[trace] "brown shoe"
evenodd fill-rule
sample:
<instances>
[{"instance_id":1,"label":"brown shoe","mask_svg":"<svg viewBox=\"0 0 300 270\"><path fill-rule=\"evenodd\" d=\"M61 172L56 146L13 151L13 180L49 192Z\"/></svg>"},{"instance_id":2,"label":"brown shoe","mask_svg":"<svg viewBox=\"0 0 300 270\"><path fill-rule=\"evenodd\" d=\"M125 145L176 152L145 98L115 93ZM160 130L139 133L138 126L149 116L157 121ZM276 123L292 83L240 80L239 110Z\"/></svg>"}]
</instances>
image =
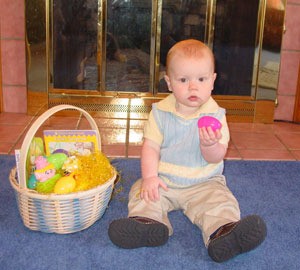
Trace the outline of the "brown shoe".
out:
<instances>
[{"instance_id":1,"label":"brown shoe","mask_svg":"<svg viewBox=\"0 0 300 270\"><path fill-rule=\"evenodd\" d=\"M255 215L251 215L244 218L237 222L233 222L225 225L219 228L217 232L211 237L210 242L208 246L208 254L214 261L219 262L223 262L232 258L240 254L251 250L255 248L263 242L265 238L267 233L266 224L259 216Z\"/></svg>"},{"instance_id":2,"label":"brown shoe","mask_svg":"<svg viewBox=\"0 0 300 270\"><path fill-rule=\"evenodd\" d=\"M112 242L116 245L122 248L128 249L132 249L142 247L152 247L159 246L164 244L168 241L169 235L168 227L160 222L148 218L142 217L130 217L116 220L111 223L109 227L108 234Z\"/></svg>"}]
</instances>

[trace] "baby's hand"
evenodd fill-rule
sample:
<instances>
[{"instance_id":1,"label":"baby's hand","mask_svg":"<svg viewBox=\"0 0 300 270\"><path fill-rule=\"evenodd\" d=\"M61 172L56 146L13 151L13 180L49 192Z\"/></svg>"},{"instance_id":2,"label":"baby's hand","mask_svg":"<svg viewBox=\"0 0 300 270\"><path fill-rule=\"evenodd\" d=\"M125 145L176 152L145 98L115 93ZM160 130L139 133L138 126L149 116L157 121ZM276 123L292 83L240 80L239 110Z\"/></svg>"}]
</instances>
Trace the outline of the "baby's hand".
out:
<instances>
[{"instance_id":1,"label":"baby's hand","mask_svg":"<svg viewBox=\"0 0 300 270\"><path fill-rule=\"evenodd\" d=\"M198 129L200 130L199 131L200 143L203 146L211 146L219 142L219 141L222 137L222 135L220 131L220 129L216 129L214 132L211 127L202 127Z\"/></svg>"},{"instance_id":2,"label":"baby's hand","mask_svg":"<svg viewBox=\"0 0 300 270\"><path fill-rule=\"evenodd\" d=\"M147 202L151 201L155 201L159 200L159 188L161 187L166 191L168 190L167 185L157 176L153 177L151 177L143 179L141 188L140 195L141 199L143 199Z\"/></svg>"}]
</instances>

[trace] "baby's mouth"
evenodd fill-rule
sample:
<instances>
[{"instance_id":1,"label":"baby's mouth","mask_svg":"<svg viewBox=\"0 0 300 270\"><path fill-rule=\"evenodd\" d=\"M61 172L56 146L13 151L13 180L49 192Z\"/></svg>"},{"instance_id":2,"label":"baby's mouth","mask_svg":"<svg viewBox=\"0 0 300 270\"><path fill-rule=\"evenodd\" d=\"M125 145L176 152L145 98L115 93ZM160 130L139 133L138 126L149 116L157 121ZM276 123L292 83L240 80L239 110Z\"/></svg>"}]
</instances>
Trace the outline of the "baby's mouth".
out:
<instances>
[{"instance_id":1,"label":"baby's mouth","mask_svg":"<svg viewBox=\"0 0 300 270\"><path fill-rule=\"evenodd\" d=\"M187 99L190 101L197 101L198 99L198 97L196 96L191 96Z\"/></svg>"}]
</instances>

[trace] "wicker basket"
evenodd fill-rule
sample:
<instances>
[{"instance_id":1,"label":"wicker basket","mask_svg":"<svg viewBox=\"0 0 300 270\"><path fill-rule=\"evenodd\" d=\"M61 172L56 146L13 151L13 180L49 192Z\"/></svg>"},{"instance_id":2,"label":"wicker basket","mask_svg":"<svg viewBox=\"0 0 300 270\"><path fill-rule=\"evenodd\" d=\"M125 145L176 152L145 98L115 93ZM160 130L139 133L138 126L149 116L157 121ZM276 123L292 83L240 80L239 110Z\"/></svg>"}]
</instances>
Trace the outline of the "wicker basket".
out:
<instances>
[{"instance_id":1,"label":"wicker basket","mask_svg":"<svg viewBox=\"0 0 300 270\"><path fill-rule=\"evenodd\" d=\"M50 233L67 234L83 230L94 224L97 220L101 218L105 211L110 200L116 176L116 171L114 176L105 183L89 190L64 195L50 194L40 194L33 190L27 188L26 181L26 159L30 144L35 134L44 121L57 112L62 110L71 109L80 111L88 121L92 129L96 131L99 146L101 149L101 140L97 125L91 116L87 112L80 108L69 105L59 105L48 110L35 121L25 136L20 152L19 175L19 179L17 179L16 172L16 168L12 168L9 178L15 193L20 215L25 226L32 230Z\"/></svg>"}]
</instances>

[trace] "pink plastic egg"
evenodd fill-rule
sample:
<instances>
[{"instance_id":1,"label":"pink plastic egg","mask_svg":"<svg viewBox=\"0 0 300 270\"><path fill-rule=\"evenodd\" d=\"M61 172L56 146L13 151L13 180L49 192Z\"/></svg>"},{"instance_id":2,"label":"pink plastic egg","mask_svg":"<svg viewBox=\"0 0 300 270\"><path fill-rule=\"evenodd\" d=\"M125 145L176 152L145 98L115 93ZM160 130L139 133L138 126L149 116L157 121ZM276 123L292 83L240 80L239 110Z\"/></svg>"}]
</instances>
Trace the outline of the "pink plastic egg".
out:
<instances>
[{"instance_id":1,"label":"pink plastic egg","mask_svg":"<svg viewBox=\"0 0 300 270\"><path fill-rule=\"evenodd\" d=\"M222 125L219 120L211 116L205 116L201 117L198 121L198 126L199 128L204 127L209 127L209 125L212 129L214 131L221 128L222 126Z\"/></svg>"}]
</instances>

